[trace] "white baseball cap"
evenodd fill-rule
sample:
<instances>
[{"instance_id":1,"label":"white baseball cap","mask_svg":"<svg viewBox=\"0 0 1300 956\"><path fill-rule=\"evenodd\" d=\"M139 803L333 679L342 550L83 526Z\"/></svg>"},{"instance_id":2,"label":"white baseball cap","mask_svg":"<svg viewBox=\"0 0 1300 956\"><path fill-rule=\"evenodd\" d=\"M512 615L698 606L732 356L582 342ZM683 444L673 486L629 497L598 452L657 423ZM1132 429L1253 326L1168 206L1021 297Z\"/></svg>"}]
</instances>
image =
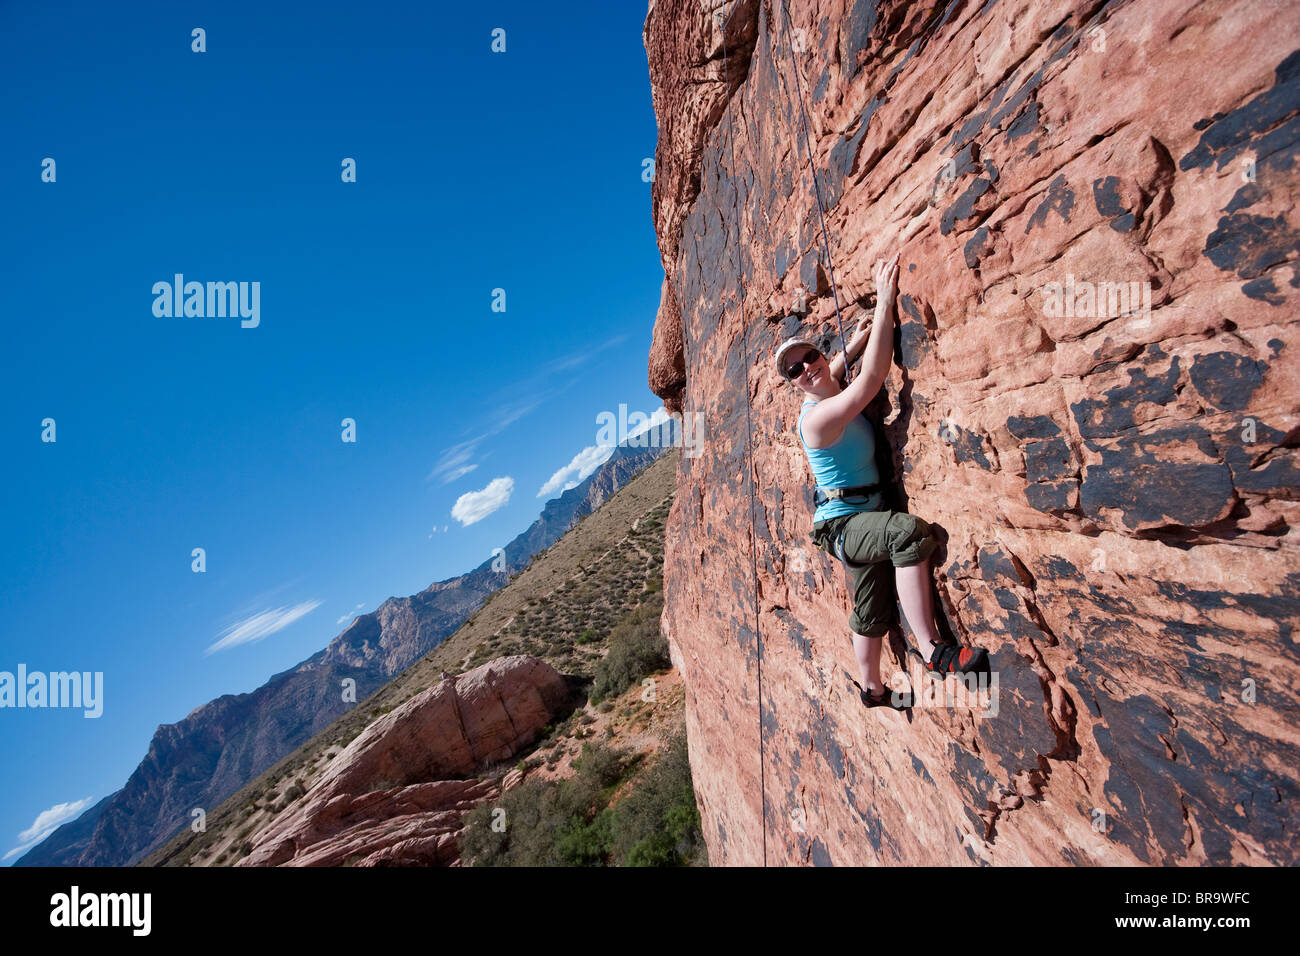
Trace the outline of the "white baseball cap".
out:
<instances>
[{"instance_id":1,"label":"white baseball cap","mask_svg":"<svg viewBox=\"0 0 1300 956\"><path fill-rule=\"evenodd\" d=\"M788 339L781 344L775 354L776 369L781 377L788 380L784 360L787 353L798 346L812 349L820 355L821 351L816 345L801 337L796 336Z\"/></svg>"}]
</instances>

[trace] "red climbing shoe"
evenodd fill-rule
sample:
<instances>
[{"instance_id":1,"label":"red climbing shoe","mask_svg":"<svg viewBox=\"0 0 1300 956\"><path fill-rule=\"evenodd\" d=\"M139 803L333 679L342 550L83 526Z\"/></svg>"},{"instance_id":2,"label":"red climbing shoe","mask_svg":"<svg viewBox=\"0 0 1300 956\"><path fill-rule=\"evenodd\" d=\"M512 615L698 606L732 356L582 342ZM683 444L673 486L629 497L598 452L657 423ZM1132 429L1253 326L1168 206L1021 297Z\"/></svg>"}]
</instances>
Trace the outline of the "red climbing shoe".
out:
<instances>
[{"instance_id":1,"label":"red climbing shoe","mask_svg":"<svg viewBox=\"0 0 1300 956\"><path fill-rule=\"evenodd\" d=\"M954 673L963 673L984 670L987 666L988 654L983 648L946 644L937 644L929 661L923 664L928 673L944 676Z\"/></svg>"}]
</instances>

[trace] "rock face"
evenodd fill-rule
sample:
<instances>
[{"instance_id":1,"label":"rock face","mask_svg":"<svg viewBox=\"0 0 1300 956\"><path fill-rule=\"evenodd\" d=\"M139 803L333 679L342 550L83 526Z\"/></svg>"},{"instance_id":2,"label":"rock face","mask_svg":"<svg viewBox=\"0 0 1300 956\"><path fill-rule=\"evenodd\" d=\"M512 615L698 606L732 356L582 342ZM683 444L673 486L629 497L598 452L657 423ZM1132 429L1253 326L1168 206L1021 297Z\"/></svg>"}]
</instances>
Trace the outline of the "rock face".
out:
<instances>
[{"instance_id":1,"label":"rock face","mask_svg":"<svg viewBox=\"0 0 1300 956\"><path fill-rule=\"evenodd\" d=\"M453 633L489 594L507 582L488 560L472 571L432 585L417 595L388 599L373 612L360 615L321 651L248 694L222 696L197 708L179 722L158 727L145 757L122 789L63 826L22 857L16 865L126 865L138 860L188 822L193 807L213 807L330 724L347 709L338 688L345 677L356 681L357 699L361 701ZM537 521L503 548L507 570L516 571L554 542L664 452L660 447L618 446L608 460L581 483L546 503Z\"/></svg>"},{"instance_id":2,"label":"rock face","mask_svg":"<svg viewBox=\"0 0 1300 956\"><path fill-rule=\"evenodd\" d=\"M700 0L653 0L644 30L659 132L652 206L667 278L649 360L650 384L668 405L706 414L703 454L682 460L666 544L664 628L686 682L691 758L711 861L732 864L1293 864L1298 861L1300 603L1297 316L1300 233L1295 204L1300 173L1300 5L1198 2L789 0L789 25L777 0L720 5L725 34ZM918 705L907 713L861 707L841 569L811 543L811 473L793 428L802 397L771 366L775 345L797 331L838 349L833 298L802 133L802 94L846 335L872 308L874 262L901 250L893 367L872 407L893 502L933 524L943 544L932 558L940 631L989 651L998 707ZM901 687L908 634L900 629L885 648L885 676Z\"/></svg>"},{"instance_id":3,"label":"rock face","mask_svg":"<svg viewBox=\"0 0 1300 956\"><path fill-rule=\"evenodd\" d=\"M356 865L427 865L456 861L461 816L479 802L499 793L492 782L461 778L506 758L533 741L567 699L565 680L545 662L521 655L497 659L458 677L439 682L372 723L330 763L320 781L252 839L253 849L237 866L337 866L349 861Z\"/></svg>"}]
</instances>

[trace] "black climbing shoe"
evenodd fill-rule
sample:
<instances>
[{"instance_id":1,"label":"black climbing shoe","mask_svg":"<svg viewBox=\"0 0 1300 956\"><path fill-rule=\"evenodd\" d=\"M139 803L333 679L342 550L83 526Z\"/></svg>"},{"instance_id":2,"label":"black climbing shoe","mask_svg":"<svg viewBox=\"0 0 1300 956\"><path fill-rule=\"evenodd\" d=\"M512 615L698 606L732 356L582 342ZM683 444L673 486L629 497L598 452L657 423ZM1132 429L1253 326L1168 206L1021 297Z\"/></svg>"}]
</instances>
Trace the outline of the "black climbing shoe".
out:
<instances>
[{"instance_id":1,"label":"black climbing shoe","mask_svg":"<svg viewBox=\"0 0 1300 956\"><path fill-rule=\"evenodd\" d=\"M860 701L868 708L885 706L894 709L904 709L911 706L911 692L897 692L885 684L878 695L865 691L858 684Z\"/></svg>"}]
</instances>

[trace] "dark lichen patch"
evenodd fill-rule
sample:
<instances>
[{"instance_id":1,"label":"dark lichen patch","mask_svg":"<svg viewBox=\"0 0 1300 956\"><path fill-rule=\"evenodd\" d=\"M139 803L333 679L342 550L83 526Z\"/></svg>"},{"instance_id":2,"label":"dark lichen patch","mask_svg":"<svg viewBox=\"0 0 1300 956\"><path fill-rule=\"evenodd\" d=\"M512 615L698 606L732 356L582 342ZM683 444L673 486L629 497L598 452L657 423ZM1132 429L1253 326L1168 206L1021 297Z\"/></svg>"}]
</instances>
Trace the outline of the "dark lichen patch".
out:
<instances>
[{"instance_id":1,"label":"dark lichen patch","mask_svg":"<svg viewBox=\"0 0 1300 956\"><path fill-rule=\"evenodd\" d=\"M1274 85L1238 108L1227 113L1218 113L1193 125L1202 132L1196 146L1179 160L1180 170L1205 169L1213 162L1221 170L1248 149L1257 156L1257 163L1268 162L1280 170L1290 169L1296 146L1296 125L1285 121L1300 109L1300 49L1289 54L1275 69ZM1288 145L1289 150L1277 156Z\"/></svg>"},{"instance_id":2,"label":"dark lichen patch","mask_svg":"<svg viewBox=\"0 0 1300 956\"><path fill-rule=\"evenodd\" d=\"M1197 356L1189 371L1189 377L1197 392L1214 407L1225 410L1246 410L1254 393L1262 383L1263 375L1268 363L1227 351L1219 351Z\"/></svg>"},{"instance_id":3,"label":"dark lichen patch","mask_svg":"<svg viewBox=\"0 0 1300 956\"><path fill-rule=\"evenodd\" d=\"M1096 688L1100 708L1107 717L1107 726L1094 725L1098 748L1110 765L1103 793L1117 812L1106 812L1110 839L1127 847L1144 862L1152 862L1149 852L1152 844L1170 858L1181 856L1185 850L1183 841L1185 830L1179 791L1171 774L1173 763L1161 738L1171 735L1173 725L1169 713L1148 695L1133 695L1120 703Z\"/></svg>"},{"instance_id":4,"label":"dark lichen patch","mask_svg":"<svg viewBox=\"0 0 1300 956\"><path fill-rule=\"evenodd\" d=\"M1044 688L1041 680L1019 655L1006 647L990 654L990 672L998 675L996 716L978 722L980 750L993 755L1009 773L1038 767L1038 758L1056 752L1058 741L1047 718L1044 702Z\"/></svg>"},{"instance_id":5,"label":"dark lichen patch","mask_svg":"<svg viewBox=\"0 0 1300 956\"><path fill-rule=\"evenodd\" d=\"M1018 585L1026 584L1024 577L1011 556L999 544L987 544L980 548L977 559L979 570L984 580L990 584L1004 583Z\"/></svg>"},{"instance_id":6,"label":"dark lichen patch","mask_svg":"<svg viewBox=\"0 0 1300 956\"><path fill-rule=\"evenodd\" d=\"M988 178L978 177L973 181L956 201L944 211L941 217L940 229L942 234L946 235L953 231L956 223L975 216L975 206L979 198L992 187Z\"/></svg>"},{"instance_id":7,"label":"dark lichen patch","mask_svg":"<svg viewBox=\"0 0 1300 956\"><path fill-rule=\"evenodd\" d=\"M1063 174L1057 176L1049 186L1047 195L1037 207L1026 224L1025 232L1026 234L1034 227L1043 225L1047 222L1048 212L1056 211L1064 221L1069 222L1069 217L1073 208L1074 198L1073 192L1069 187Z\"/></svg>"},{"instance_id":8,"label":"dark lichen patch","mask_svg":"<svg viewBox=\"0 0 1300 956\"><path fill-rule=\"evenodd\" d=\"M1100 520L1104 510L1119 510L1124 526L1134 529L1174 526L1195 528L1214 522L1229 512L1235 495L1229 468L1220 460L1214 442L1201 426L1181 422L1155 434L1117 438L1110 445L1093 447L1102 455L1102 462L1088 467L1080 492L1080 505L1085 514ZM1189 461L1189 444L1207 461Z\"/></svg>"},{"instance_id":9,"label":"dark lichen patch","mask_svg":"<svg viewBox=\"0 0 1300 956\"><path fill-rule=\"evenodd\" d=\"M1295 656L1300 653L1291 638L1297 607L1300 607L1300 571L1287 574L1281 586L1273 589L1273 593L1257 593L1199 589L1177 581L1160 581L1156 584L1159 594L1179 606L1195 610L1202 619L1201 627L1216 627L1204 616L1208 612L1230 608L1242 608L1259 617L1276 623L1279 629L1278 639L1274 646L1275 650ZM1231 639L1231 632L1224 631L1224 636Z\"/></svg>"},{"instance_id":10,"label":"dark lichen patch","mask_svg":"<svg viewBox=\"0 0 1300 956\"><path fill-rule=\"evenodd\" d=\"M1093 180L1094 199L1099 214L1107 218L1121 215L1126 211L1121 202L1118 188L1120 180L1115 176L1107 176Z\"/></svg>"},{"instance_id":11,"label":"dark lichen patch","mask_svg":"<svg viewBox=\"0 0 1300 956\"><path fill-rule=\"evenodd\" d=\"M989 248L987 243L989 232L987 226L979 226L972 236L965 244L963 248L964 259L968 268L973 269L978 268L981 256L988 252Z\"/></svg>"},{"instance_id":12,"label":"dark lichen patch","mask_svg":"<svg viewBox=\"0 0 1300 956\"><path fill-rule=\"evenodd\" d=\"M1061 434L1060 428L1050 416L1039 415L1037 416L1012 416L1007 419L1006 424L1007 429L1013 437L1022 441L1034 439L1045 439L1057 436Z\"/></svg>"},{"instance_id":13,"label":"dark lichen patch","mask_svg":"<svg viewBox=\"0 0 1300 956\"><path fill-rule=\"evenodd\" d=\"M843 750L838 742L838 729L831 720L813 721L810 730L799 731L798 739L803 749L811 749L822 757L837 777L843 779L846 773L845 758Z\"/></svg>"},{"instance_id":14,"label":"dark lichen patch","mask_svg":"<svg viewBox=\"0 0 1300 956\"><path fill-rule=\"evenodd\" d=\"M1025 447L1027 477L1030 482L1053 481L1073 476L1078 473L1079 467L1070 448L1060 436L1048 440L1029 442Z\"/></svg>"},{"instance_id":15,"label":"dark lichen patch","mask_svg":"<svg viewBox=\"0 0 1300 956\"><path fill-rule=\"evenodd\" d=\"M1270 217L1238 212L1220 218L1217 228L1207 238L1203 252L1219 269L1234 272L1242 279L1254 279L1272 267L1295 257L1300 251L1300 230L1293 229L1283 216Z\"/></svg>"},{"instance_id":16,"label":"dark lichen patch","mask_svg":"<svg viewBox=\"0 0 1300 956\"><path fill-rule=\"evenodd\" d=\"M1179 377L1180 358L1175 355L1166 371L1149 374L1146 368L1128 368L1130 383L1107 390L1101 399L1082 399L1071 406L1080 435L1085 438L1109 437L1136 426L1134 413L1141 403L1164 405L1171 403L1176 397L1175 387ZM1156 352L1152 350L1153 357L1158 357Z\"/></svg>"},{"instance_id":17,"label":"dark lichen patch","mask_svg":"<svg viewBox=\"0 0 1300 956\"><path fill-rule=\"evenodd\" d=\"M918 321L909 321L902 324L898 330L900 359L903 366L909 369L916 369L924 359L929 349L929 343L926 331L922 323Z\"/></svg>"},{"instance_id":18,"label":"dark lichen patch","mask_svg":"<svg viewBox=\"0 0 1300 956\"><path fill-rule=\"evenodd\" d=\"M979 833L984 833L986 822L975 810L987 810L989 794L997 792L998 783L980 758L956 743L949 743L950 780L964 795L964 809L973 828ZM994 720L984 722L985 726L998 723Z\"/></svg>"},{"instance_id":19,"label":"dark lichen patch","mask_svg":"<svg viewBox=\"0 0 1300 956\"><path fill-rule=\"evenodd\" d=\"M877 22L877 0L855 0L843 27L841 59L846 66L849 78L856 76L862 65L859 53L868 49L871 37Z\"/></svg>"},{"instance_id":20,"label":"dark lichen patch","mask_svg":"<svg viewBox=\"0 0 1300 956\"><path fill-rule=\"evenodd\" d=\"M1029 505L1039 511L1051 514L1060 514L1077 508L1076 498L1080 483L1077 478L1068 478L1056 481L1028 484L1025 488L1025 496Z\"/></svg>"},{"instance_id":21,"label":"dark lichen patch","mask_svg":"<svg viewBox=\"0 0 1300 956\"><path fill-rule=\"evenodd\" d=\"M913 768L918 777L930 784L934 786L935 782L928 772L924 764L915 754L911 754L910 757Z\"/></svg>"},{"instance_id":22,"label":"dark lichen patch","mask_svg":"<svg viewBox=\"0 0 1300 956\"><path fill-rule=\"evenodd\" d=\"M964 429L952 422L946 422L939 432L939 437L950 444L959 463L975 462L985 470L993 471L993 466L983 451L984 440L983 436Z\"/></svg>"},{"instance_id":23,"label":"dark lichen patch","mask_svg":"<svg viewBox=\"0 0 1300 956\"><path fill-rule=\"evenodd\" d=\"M1248 445L1230 445L1225 449L1224 458L1232 474L1233 484L1240 493L1294 500L1300 492L1300 466L1297 462L1297 453L1295 449L1282 449L1274 456L1257 463L1258 452L1252 451Z\"/></svg>"},{"instance_id":24,"label":"dark lichen patch","mask_svg":"<svg viewBox=\"0 0 1300 956\"><path fill-rule=\"evenodd\" d=\"M1084 703L1092 717L1096 719L1102 716L1101 712L1097 704L1091 684L1082 670L1070 664L1066 669L1066 677L1076 692L1075 696Z\"/></svg>"},{"instance_id":25,"label":"dark lichen patch","mask_svg":"<svg viewBox=\"0 0 1300 956\"><path fill-rule=\"evenodd\" d=\"M1042 565L1046 570L1038 572L1038 578L1050 581L1058 581L1064 578L1079 580L1082 576L1077 566L1067 559L1058 555L1052 555L1042 560Z\"/></svg>"},{"instance_id":26,"label":"dark lichen patch","mask_svg":"<svg viewBox=\"0 0 1300 956\"><path fill-rule=\"evenodd\" d=\"M1031 100L1025 110L1006 131L1007 140L1013 140L1033 132L1039 127L1039 105L1037 100Z\"/></svg>"},{"instance_id":27,"label":"dark lichen patch","mask_svg":"<svg viewBox=\"0 0 1300 956\"><path fill-rule=\"evenodd\" d=\"M810 661L813 659L812 648L812 642L801 623L787 610L783 608L778 608L773 612L779 623L779 630L785 633L791 645L799 651L803 659ZM774 569L768 573L773 577L776 577Z\"/></svg>"},{"instance_id":28,"label":"dark lichen patch","mask_svg":"<svg viewBox=\"0 0 1300 956\"><path fill-rule=\"evenodd\" d=\"M1094 198L1099 214L1108 218L1110 227L1119 232L1131 231L1136 221L1135 214L1125 209L1122 204L1118 189L1120 180L1113 175L1094 180L1093 185Z\"/></svg>"},{"instance_id":29,"label":"dark lichen patch","mask_svg":"<svg viewBox=\"0 0 1300 956\"><path fill-rule=\"evenodd\" d=\"M1251 298L1265 302L1270 305L1277 306L1285 304L1286 297L1279 292L1271 277L1265 276L1246 283L1241 286L1243 294Z\"/></svg>"},{"instance_id":30,"label":"dark lichen patch","mask_svg":"<svg viewBox=\"0 0 1300 956\"><path fill-rule=\"evenodd\" d=\"M834 865L827 849L819 838L814 838L809 847L808 858L814 867L831 867Z\"/></svg>"}]
</instances>

